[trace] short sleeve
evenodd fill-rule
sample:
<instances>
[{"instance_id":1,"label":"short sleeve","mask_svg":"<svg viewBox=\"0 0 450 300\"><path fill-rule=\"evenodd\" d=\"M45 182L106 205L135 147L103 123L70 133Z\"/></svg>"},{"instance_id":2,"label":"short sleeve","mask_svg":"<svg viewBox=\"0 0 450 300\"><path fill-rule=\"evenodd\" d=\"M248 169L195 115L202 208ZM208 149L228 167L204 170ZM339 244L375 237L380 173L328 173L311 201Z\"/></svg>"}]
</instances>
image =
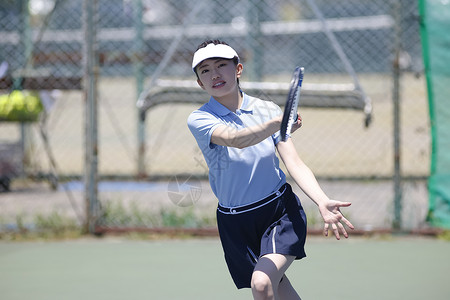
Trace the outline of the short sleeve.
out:
<instances>
[{"instance_id":1,"label":"short sleeve","mask_svg":"<svg viewBox=\"0 0 450 300\"><path fill-rule=\"evenodd\" d=\"M197 110L192 112L188 118L187 123L189 129L193 135L201 149L206 149L208 148L212 149L216 146L211 143L212 134L215 129L222 124L215 116L210 113L203 111Z\"/></svg>"}]
</instances>

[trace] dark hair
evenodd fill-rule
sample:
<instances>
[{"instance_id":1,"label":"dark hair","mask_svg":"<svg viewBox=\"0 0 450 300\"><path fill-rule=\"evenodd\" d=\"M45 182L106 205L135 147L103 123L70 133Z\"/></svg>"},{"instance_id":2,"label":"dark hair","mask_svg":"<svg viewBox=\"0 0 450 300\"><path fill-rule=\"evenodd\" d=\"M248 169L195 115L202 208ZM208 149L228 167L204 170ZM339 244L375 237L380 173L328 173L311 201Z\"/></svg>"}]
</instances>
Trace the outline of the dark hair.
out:
<instances>
[{"instance_id":1,"label":"dark hair","mask_svg":"<svg viewBox=\"0 0 450 300\"><path fill-rule=\"evenodd\" d=\"M200 44L198 46L196 50L197 51L202 48L205 48L207 45L212 44L216 45L221 44L229 46L229 44L223 41L216 39L214 40L206 40ZM233 57L235 58L231 59L236 66L239 62L239 61L238 57ZM199 78L198 75L196 68L195 69L195 73L197 76L197 78ZM238 86L239 84L239 77L237 80Z\"/></svg>"},{"instance_id":2,"label":"dark hair","mask_svg":"<svg viewBox=\"0 0 450 300\"><path fill-rule=\"evenodd\" d=\"M198 46L196 50L196 51L202 48L205 48L207 45L212 44L217 45L221 44L229 46L229 44L223 41L216 39L214 40L206 40L200 44Z\"/></svg>"}]
</instances>

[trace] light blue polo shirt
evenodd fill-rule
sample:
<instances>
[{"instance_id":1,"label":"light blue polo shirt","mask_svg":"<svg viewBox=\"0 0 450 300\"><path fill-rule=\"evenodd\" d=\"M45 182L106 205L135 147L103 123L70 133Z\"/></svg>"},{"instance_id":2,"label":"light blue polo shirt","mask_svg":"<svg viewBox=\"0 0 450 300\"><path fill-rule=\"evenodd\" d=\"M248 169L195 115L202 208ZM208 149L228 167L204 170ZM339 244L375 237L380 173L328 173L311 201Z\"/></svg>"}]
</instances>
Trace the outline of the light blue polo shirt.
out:
<instances>
[{"instance_id":1,"label":"light blue polo shirt","mask_svg":"<svg viewBox=\"0 0 450 300\"><path fill-rule=\"evenodd\" d=\"M195 138L209 168L209 180L212 189L222 206L229 207L234 207L253 203L264 198L281 187L286 181L286 176L279 167L279 160L276 154L276 145L280 140L279 131L258 144L242 149L211 144L211 137L214 130L221 125L225 125L240 129L253 126L267 122L282 113L281 109L275 103L263 100L243 94L243 102L241 108L234 113L211 97L209 101L196 111L192 112L188 118L188 126Z\"/></svg>"}]
</instances>

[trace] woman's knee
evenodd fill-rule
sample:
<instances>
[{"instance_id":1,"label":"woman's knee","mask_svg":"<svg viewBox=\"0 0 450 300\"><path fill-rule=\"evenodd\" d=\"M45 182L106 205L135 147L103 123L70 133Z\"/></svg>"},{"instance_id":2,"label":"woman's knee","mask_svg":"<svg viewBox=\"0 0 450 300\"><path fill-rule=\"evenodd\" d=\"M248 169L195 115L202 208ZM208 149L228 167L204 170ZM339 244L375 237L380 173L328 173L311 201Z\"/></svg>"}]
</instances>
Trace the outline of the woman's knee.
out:
<instances>
[{"instance_id":1,"label":"woman's knee","mask_svg":"<svg viewBox=\"0 0 450 300\"><path fill-rule=\"evenodd\" d=\"M255 293L255 292L259 294L268 296L273 295L273 288L271 280L269 276L268 275L264 273L259 271L255 271L252 275L251 282L251 287L253 292Z\"/></svg>"}]
</instances>

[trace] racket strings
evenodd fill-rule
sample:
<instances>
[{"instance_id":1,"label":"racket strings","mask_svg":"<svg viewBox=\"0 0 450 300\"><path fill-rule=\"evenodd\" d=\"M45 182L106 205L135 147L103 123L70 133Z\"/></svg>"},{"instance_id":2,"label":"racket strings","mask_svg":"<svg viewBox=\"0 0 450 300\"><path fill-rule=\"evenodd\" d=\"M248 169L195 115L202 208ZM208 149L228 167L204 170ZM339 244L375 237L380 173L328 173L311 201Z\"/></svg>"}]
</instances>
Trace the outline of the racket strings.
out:
<instances>
[{"instance_id":1,"label":"racket strings","mask_svg":"<svg viewBox=\"0 0 450 300\"><path fill-rule=\"evenodd\" d=\"M282 141L286 141L290 136L293 125L297 122L298 118L297 110L298 108L300 93L301 86L303 80L304 68L296 67L291 82L291 86L286 104L285 111L283 117L281 128Z\"/></svg>"},{"instance_id":2,"label":"racket strings","mask_svg":"<svg viewBox=\"0 0 450 300\"><path fill-rule=\"evenodd\" d=\"M291 132L293 126L296 122L298 118L297 112L297 108L299 95L299 88L297 88L294 98L295 99L292 107L290 112L290 116L288 122L286 133L286 137L290 136Z\"/></svg>"}]
</instances>

